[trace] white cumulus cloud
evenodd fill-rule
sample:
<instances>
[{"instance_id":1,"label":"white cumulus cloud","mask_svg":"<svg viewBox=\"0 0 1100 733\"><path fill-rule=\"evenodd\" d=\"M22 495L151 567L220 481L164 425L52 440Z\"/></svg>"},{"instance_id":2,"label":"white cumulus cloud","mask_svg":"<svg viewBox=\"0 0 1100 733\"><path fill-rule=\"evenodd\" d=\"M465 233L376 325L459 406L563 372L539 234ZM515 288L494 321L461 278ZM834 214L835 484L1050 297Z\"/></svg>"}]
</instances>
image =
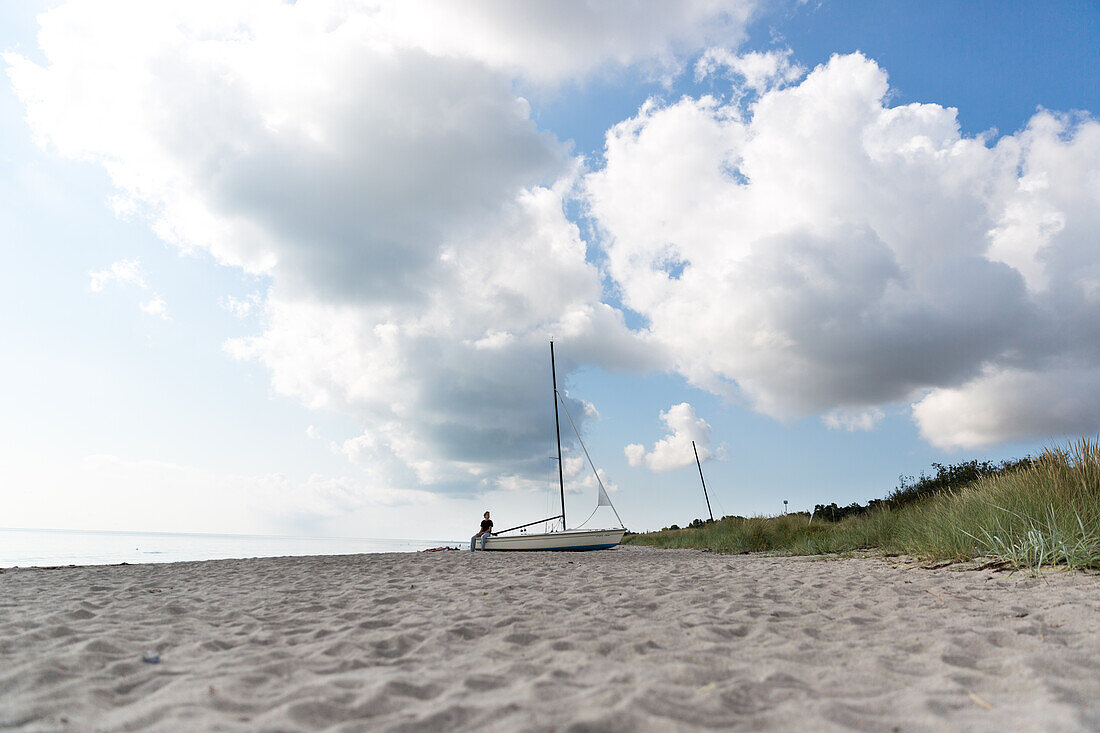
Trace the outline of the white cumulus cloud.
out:
<instances>
[{"instance_id":1,"label":"white cumulus cloud","mask_svg":"<svg viewBox=\"0 0 1100 733\"><path fill-rule=\"evenodd\" d=\"M139 308L146 314L165 320L169 318L166 301L161 296L154 294L150 299L139 304Z\"/></svg>"},{"instance_id":2,"label":"white cumulus cloud","mask_svg":"<svg viewBox=\"0 0 1100 733\"><path fill-rule=\"evenodd\" d=\"M684 55L717 42L728 44L742 41L746 25L758 4L755 0L561 0L554 2L503 0L403 0L379 3L378 19L388 34L440 54L455 54L475 57L490 65L542 83L582 76L595 70L640 65L656 77L678 73Z\"/></svg>"},{"instance_id":3,"label":"white cumulus cloud","mask_svg":"<svg viewBox=\"0 0 1100 733\"><path fill-rule=\"evenodd\" d=\"M715 456L710 447L711 427L705 420L696 416L694 408L687 402L671 406L667 411L660 412L659 417L669 431L667 435L655 443L651 450L647 452L643 444L629 444L623 450L630 466L644 466L655 472L663 472L690 465L695 463L696 450L701 461ZM693 440L695 444L695 451L692 445Z\"/></svg>"},{"instance_id":4,"label":"white cumulus cloud","mask_svg":"<svg viewBox=\"0 0 1100 733\"><path fill-rule=\"evenodd\" d=\"M697 385L746 402L761 412L783 419L821 413L834 427L871 427L886 406L917 402L912 414L926 439L940 446L975 445L1100 429L1100 392L1079 390L1100 372L1100 248L1100 125L1094 120L1039 111L1023 130L1000 138L961 135L955 110L928 103L889 107L887 74L871 59L857 54L835 57L795 85L768 90L746 108L708 96L663 105L652 102L607 133L606 166L586 177L590 211L602 231L609 272L620 287L624 304L647 319L647 337L675 356L676 370ZM1028 409L1006 407L1021 402L1014 389L1037 390L1045 399L1026 399Z\"/></svg>"},{"instance_id":5,"label":"white cumulus cloud","mask_svg":"<svg viewBox=\"0 0 1100 733\"><path fill-rule=\"evenodd\" d=\"M1100 369L1093 366L1068 364L1039 369L990 368L980 376L956 388L941 388L932 391L912 406L922 437L940 448L974 448L993 443L1021 440L1021 426L1026 430L1025 437L1051 441L1063 435L1085 435L1096 432L1100 389Z\"/></svg>"}]
</instances>

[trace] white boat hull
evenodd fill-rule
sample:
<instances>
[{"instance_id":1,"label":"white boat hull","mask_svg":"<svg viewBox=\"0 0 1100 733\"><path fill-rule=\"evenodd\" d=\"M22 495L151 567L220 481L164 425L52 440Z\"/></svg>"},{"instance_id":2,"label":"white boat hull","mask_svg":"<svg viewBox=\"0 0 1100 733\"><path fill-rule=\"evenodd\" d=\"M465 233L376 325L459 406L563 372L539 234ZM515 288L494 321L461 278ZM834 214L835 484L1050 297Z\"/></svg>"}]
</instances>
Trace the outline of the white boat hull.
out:
<instances>
[{"instance_id":1,"label":"white boat hull","mask_svg":"<svg viewBox=\"0 0 1100 733\"><path fill-rule=\"evenodd\" d=\"M583 530L547 533L492 536L486 539L484 549L496 551L576 551L610 549L618 545L625 533L625 528L601 530Z\"/></svg>"}]
</instances>

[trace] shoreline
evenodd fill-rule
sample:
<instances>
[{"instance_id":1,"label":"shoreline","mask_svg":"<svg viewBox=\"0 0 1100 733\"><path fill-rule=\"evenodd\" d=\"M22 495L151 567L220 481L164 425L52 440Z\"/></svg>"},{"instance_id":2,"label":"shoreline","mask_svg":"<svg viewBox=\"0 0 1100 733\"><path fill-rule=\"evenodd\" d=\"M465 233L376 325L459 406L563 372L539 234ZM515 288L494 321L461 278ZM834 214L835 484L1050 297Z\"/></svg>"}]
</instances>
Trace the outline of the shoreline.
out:
<instances>
[{"instance_id":1,"label":"shoreline","mask_svg":"<svg viewBox=\"0 0 1100 733\"><path fill-rule=\"evenodd\" d=\"M0 656L9 662L0 674L0 726L18 729L439 730L690 730L717 727L899 730L982 729L1089 730L1100 725L1100 577L1060 573L1040 578L985 570L925 569L878 558L832 558L675 552L629 547L593 553L399 553L16 569L0 573ZM147 650L160 656L156 665L141 661Z\"/></svg>"},{"instance_id":2,"label":"shoreline","mask_svg":"<svg viewBox=\"0 0 1100 733\"><path fill-rule=\"evenodd\" d=\"M269 557L309 556L399 552L413 552L447 543L443 540L328 537L309 537L305 536L104 531L98 530L0 529L0 568L27 567L50 567L152 563L162 563L222 559L245 559Z\"/></svg>"}]
</instances>

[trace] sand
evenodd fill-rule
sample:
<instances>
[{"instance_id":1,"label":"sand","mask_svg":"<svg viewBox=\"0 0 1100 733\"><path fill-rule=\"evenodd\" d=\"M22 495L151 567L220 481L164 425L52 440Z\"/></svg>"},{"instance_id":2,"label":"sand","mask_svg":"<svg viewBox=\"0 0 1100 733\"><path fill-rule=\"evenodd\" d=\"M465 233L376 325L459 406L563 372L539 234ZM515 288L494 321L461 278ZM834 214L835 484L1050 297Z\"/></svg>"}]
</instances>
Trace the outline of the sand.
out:
<instances>
[{"instance_id":1,"label":"sand","mask_svg":"<svg viewBox=\"0 0 1100 733\"><path fill-rule=\"evenodd\" d=\"M462 552L236 560L173 564L8 570L0 574L0 728L35 730L388 730L657 731L726 728L761 730L1100 730L1100 577L1057 573L1041 579L989 570L925 569L874 559L821 560L622 548L606 552L505 554ZM146 650L159 654L159 664L142 661Z\"/></svg>"}]
</instances>

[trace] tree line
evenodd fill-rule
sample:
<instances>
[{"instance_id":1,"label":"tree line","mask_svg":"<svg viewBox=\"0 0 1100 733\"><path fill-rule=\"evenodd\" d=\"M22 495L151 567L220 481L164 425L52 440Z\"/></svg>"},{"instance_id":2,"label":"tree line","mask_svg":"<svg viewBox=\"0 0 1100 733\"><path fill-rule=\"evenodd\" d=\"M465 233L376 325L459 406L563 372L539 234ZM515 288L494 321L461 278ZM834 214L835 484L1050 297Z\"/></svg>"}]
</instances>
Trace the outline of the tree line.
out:
<instances>
[{"instance_id":1,"label":"tree line","mask_svg":"<svg viewBox=\"0 0 1100 733\"><path fill-rule=\"evenodd\" d=\"M1029 456L1021 459L1008 459L998 462L972 460L948 465L932 462L932 473L921 472L920 476L900 475L898 485L885 499L873 499L864 505L856 502L846 506L839 506L835 503L814 506L813 518L825 521L837 522L847 517L861 515L876 509L895 509L943 493L959 489L981 478L1018 470L1032 465L1032 460Z\"/></svg>"},{"instance_id":2,"label":"tree line","mask_svg":"<svg viewBox=\"0 0 1100 733\"><path fill-rule=\"evenodd\" d=\"M862 515L877 509L895 509L943 493L959 489L981 478L1014 471L1031 466L1034 460L1030 456L1019 459L1007 459L999 462L971 460L953 464L932 463L932 473L922 471L919 476L899 475L899 484L884 499L873 499L865 504L854 502L846 506L838 506L835 502L828 504L817 504L812 513L797 512L818 521L838 522L848 517ZM683 528L700 528L712 522L697 518ZM674 524L662 530L680 530L680 526ZM745 519L734 514L721 519Z\"/></svg>"}]
</instances>

